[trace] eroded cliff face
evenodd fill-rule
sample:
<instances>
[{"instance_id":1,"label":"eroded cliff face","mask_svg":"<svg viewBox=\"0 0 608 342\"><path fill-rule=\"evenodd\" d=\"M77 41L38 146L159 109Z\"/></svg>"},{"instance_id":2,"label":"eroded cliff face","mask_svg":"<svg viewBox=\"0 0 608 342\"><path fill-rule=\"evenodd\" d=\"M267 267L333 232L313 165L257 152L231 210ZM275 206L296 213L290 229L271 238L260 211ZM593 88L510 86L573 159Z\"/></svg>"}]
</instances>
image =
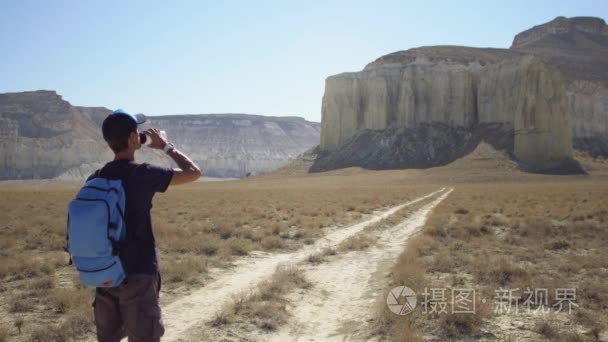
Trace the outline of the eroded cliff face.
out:
<instances>
[{"instance_id":1,"label":"eroded cliff face","mask_svg":"<svg viewBox=\"0 0 608 342\"><path fill-rule=\"evenodd\" d=\"M367 69L358 73L346 73L330 77L326 81L326 85L322 108L322 121L321 150L332 151L362 129L384 129L391 125L399 127L413 127L422 123L442 122L452 126L471 126L476 105L473 90L473 76L472 69L461 65L442 65L438 67L424 63L418 64L414 62L405 66L393 65Z\"/></svg>"},{"instance_id":2,"label":"eroded cliff face","mask_svg":"<svg viewBox=\"0 0 608 342\"><path fill-rule=\"evenodd\" d=\"M399 140L413 144L410 138L388 139L385 133L372 133L368 131L391 129L395 133L412 135L420 128L424 137L433 136L423 132L440 132L453 137L453 144L463 143L462 131L475 136L467 142L490 138L480 130L486 127L501 126L494 134L506 135L513 143L502 145L526 167L535 170L544 170L557 167L571 159L573 152L572 145L595 155L608 155L608 28L601 18L560 18L518 34L511 49L485 49L454 46L423 47L386 55L367 65L362 71L331 76L327 79L322 108L321 150L327 153L318 160L313 170L322 170L335 168L328 153L341 154L340 149L348 149L355 145L362 146L364 137L383 143ZM402 167L421 164L428 166L439 165L451 159L445 155L434 163L428 151L419 155L404 146L394 145L401 150ZM364 162L353 156L351 165L342 157L340 167L366 164L373 169L373 161ZM432 161L423 163L408 163L406 155L415 159L424 156ZM440 145L429 147L434 150L447 144L443 139L430 139ZM454 159L464 150L455 148Z\"/></svg>"},{"instance_id":3,"label":"eroded cliff face","mask_svg":"<svg viewBox=\"0 0 608 342\"><path fill-rule=\"evenodd\" d=\"M559 70L567 80L568 108L571 118L573 141L575 148L586 151L594 155L608 156L608 27L603 19L590 17L578 17L570 18L558 17L550 22L536 26L515 36L511 49L515 52L535 55Z\"/></svg>"},{"instance_id":4,"label":"eroded cliff face","mask_svg":"<svg viewBox=\"0 0 608 342\"><path fill-rule=\"evenodd\" d=\"M436 62L430 65L427 60L416 59L406 65L388 64L368 67L361 72L336 75L327 79L323 102L321 150L331 152L343 145L360 130L381 130L391 127L414 129L422 125L436 124L472 132L480 125L500 124L513 134L513 155L534 169L547 169L557 166L572 157L571 139L564 80L559 73L539 60L529 57L512 56L508 61L482 66L479 62L467 63Z\"/></svg>"},{"instance_id":5,"label":"eroded cliff face","mask_svg":"<svg viewBox=\"0 0 608 342\"><path fill-rule=\"evenodd\" d=\"M516 67L515 74L522 77L514 77L517 83L513 89L504 89L496 94L496 98L509 98L511 92L515 91L514 102L516 106L513 112L514 146L513 153L516 158L533 169L544 170L555 168L568 163L573 157L572 140L565 83L560 73L553 68L542 62L536 62L532 60ZM488 67L487 72L491 72L492 67Z\"/></svg>"},{"instance_id":6,"label":"eroded cliff face","mask_svg":"<svg viewBox=\"0 0 608 342\"><path fill-rule=\"evenodd\" d=\"M103 160L109 160L112 153L100 142L101 134L96 125L100 118L106 116L110 111L106 109L96 108L86 109L72 106L53 91L37 91L35 92L0 94L0 179L52 178L61 175L64 171L81 169L90 170L100 165Z\"/></svg>"},{"instance_id":7,"label":"eroded cliff face","mask_svg":"<svg viewBox=\"0 0 608 342\"><path fill-rule=\"evenodd\" d=\"M319 125L297 117L268 117L256 115L229 114L219 115L182 115L155 117L151 117L146 125L164 129L172 140L195 161L204 167L206 175L212 177L243 177L247 172L256 173L266 172L284 166L287 161L294 158L308 149L319 144Z\"/></svg>"},{"instance_id":8,"label":"eroded cliff face","mask_svg":"<svg viewBox=\"0 0 608 342\"><path fill-rule=\"evenodd\" d=\"M559 72L538 59L527 56L488 66L479 71L476 89L477 105L476 115L478 123L506 123L512 127L514 138L513 155L531 169L543 170L557 167L572 158L573 152L565 81Z\"/></svg>"},{"instance_id":9,"label":"eroded cliff face","mask_svg":"<svg viewBox=\"0 0 608 342\"><path fill-rule=\"evenodd\" d=\"M114 157L101 135L101 123L111 111L105 108L73 107L53 91L36 91L31 92L0 94L0 179L65 178L63 179L85 178ZM186 115L150 117L145 127L154 126L167 131L171 139L181 149L185 151L203 168L206 177L241 177L249 173L268 172L283 165L319 142L319 124L295 117L269 117L254 115L219 114L215 115ZM145 161L164 166L171 166L169 159L160 152L143 147L136 155L137 161Z\"/></svg>"}]
</instances>

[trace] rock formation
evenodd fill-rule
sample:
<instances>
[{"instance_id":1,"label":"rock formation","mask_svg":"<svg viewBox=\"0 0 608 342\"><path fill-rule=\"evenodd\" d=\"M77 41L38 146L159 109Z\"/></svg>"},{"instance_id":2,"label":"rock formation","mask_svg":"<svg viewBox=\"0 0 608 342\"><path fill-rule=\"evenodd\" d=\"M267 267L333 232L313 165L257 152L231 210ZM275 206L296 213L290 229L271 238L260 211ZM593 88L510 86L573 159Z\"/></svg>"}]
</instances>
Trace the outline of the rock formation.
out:
<instances>
[{"instance_id":1,"label":"rock formation","mask_svg":"<svg viewBox=\"0 0 608 342\"><path fill-rule=\"evenodd\" d=\"M113 156L101 136L101 123L111 110L103 108L74 107L52 91L28 92L0 94L0 179L65 178L84 178ZM296 117L273 117L239 114L218 114L214 115L176 115L150 117L146 127L152 125L164 129L175 143L203 167L206 177L241 177L248 173L266 172L278 168L319 142L319 124ZM170 162L162 153L144 148L138 156L138 160L169 166Z\"/></svg>"},{"instance_id":2,"label":"rock formation","mask_svg":"<svg viewBox=\"0 0 608 342\"><path fill-rule=\"evenodd\" d=\"M481 139L496 143L505 149L528 169L539 171L571 165L573 140L576 147L600 154L608 154L608 145L603 142L608 134L608 101L606 95L608 64L608 30L603 20L591 18L558 18L550 23L536 27L517 36L511 49L486 49L451 46L424 47L389 54L367 65L362 71L336 75L327 78L322 107L321 154L311 170L318 171L347 166L363 166L369 168L408 167L427 167L447 163L471 151ZM360 154L355 147L363 148ZM574 60L579 64L568 63Z\"/></svg>"},{"instance_id":3,"label":"rock formation","mask_svg":"<svg viewBox=\"0 0 608 342\"><path fill-rule=\"evenodd\" d=\"M106 109L74 107L52 91L37 91L32 92L0 94L0 149L2 157L0 161L0 179L54 178L69 170L73 173L78 169L87 172L98 167L103 160L108 160L111 156L110 151L100 143L100 123L110 111Z\"/></svg>"},{"instance_id":4,"label":"rock formation","mask_svg":"<svg viewBox=\"0 0 608 342\"><path fill-rule=\"evenodd\" d=\"M559 17L550 22L540 25L516 35L510 50L537 56L560 70L567 80L568 108L571 118L573 141L574 147L588 152L595 156L599 155L608 156L608 27L603 19L588 17L581 17L569 18Z\"/></svg>"}]
</instances>

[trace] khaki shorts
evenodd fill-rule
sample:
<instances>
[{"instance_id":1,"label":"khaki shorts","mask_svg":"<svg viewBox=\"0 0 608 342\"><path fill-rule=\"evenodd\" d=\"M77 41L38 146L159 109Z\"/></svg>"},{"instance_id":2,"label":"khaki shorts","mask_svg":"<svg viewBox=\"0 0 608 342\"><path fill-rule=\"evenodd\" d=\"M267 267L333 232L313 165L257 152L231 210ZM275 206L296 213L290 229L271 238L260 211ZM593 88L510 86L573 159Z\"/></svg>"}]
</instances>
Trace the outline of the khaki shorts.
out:
<instances>
[{"instance_id":1,"label":"khaki shorts","mask_svg":"<svg viewBox=\"0 0 608 342\"><path fill-rule=\"evenodd\" d=\"M98 342L117 342L127 336L129 342L150 342L159 341L164 333L159 300L159 295L161 279L159 274L154 275L142 274L134 274L128 276L124 283L115 288L97 288L95 298L93 303Z\"/></svg>"}]
</instances>

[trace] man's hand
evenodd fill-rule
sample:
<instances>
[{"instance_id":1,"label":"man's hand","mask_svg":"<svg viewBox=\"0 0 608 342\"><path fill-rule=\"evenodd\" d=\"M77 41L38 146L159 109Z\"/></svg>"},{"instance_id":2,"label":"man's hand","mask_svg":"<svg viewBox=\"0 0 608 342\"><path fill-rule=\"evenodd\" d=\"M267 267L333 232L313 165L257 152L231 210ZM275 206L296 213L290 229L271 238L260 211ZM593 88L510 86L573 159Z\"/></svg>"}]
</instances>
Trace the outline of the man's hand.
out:
<instances>
[{"instance_id":1,"label":"man's hand","mask_svg":"<svg viewBox=\"0 0 608 342\"><path fill-rule=\"evenodd\" d=\"M151 148L163 150L167 142L160 134L159 130L155 128L151 128L144 131L144 132L151 140L151 144L148 146Z\"/></svg>"},{"instance_id":2,"label":"man's hand","mask_svg":"<svg viewBox=\"0 0 608 342\"><path fill-rule=\"evenodd\" d=\"M199 167L190 159L184 154L175 148L168 150L167 155L176 163L179 168L173 170L173 174L170 185L175 185L193 182L201 177L202 173ZM161 135L159 130L155 128L151 128L143 132L152 140L149 147L163 150L168 142Z\"/></svg>"}]
</instances>

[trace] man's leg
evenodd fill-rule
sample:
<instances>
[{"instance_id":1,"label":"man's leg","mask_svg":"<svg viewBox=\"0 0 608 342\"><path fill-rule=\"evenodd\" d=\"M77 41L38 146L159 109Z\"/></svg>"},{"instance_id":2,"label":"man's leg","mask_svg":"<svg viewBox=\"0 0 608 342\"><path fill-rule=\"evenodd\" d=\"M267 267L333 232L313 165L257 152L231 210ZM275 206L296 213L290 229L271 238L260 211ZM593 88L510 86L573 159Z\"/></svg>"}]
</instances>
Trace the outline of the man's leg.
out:
<instances>
[{"instance_id":1,"label":"man's leg","mask_svg":"<svg viewBox=\"0 0 608 342\"><path fill-rule=\"evenodd\" d=\"M120 304L124 319L129 342L158 342L164 333L164 329L159 301L160 279L160 275L135 274L128 277L128 282L124 287L121 293Z\"/></svg>"},{"instance_id":2,"label":"man's leg","mask_svg":"<svg viewBox=\"0 0 608 342\"><path fill-rule=\"evenodd\" d=\"M114 294L112 289L103 289L97 288L95 294L95 298L93 303L95 322L97 333L97 338L99 342L118 342L126 335L120 310L118 298Z\"/></svg>"}]
</instances>

